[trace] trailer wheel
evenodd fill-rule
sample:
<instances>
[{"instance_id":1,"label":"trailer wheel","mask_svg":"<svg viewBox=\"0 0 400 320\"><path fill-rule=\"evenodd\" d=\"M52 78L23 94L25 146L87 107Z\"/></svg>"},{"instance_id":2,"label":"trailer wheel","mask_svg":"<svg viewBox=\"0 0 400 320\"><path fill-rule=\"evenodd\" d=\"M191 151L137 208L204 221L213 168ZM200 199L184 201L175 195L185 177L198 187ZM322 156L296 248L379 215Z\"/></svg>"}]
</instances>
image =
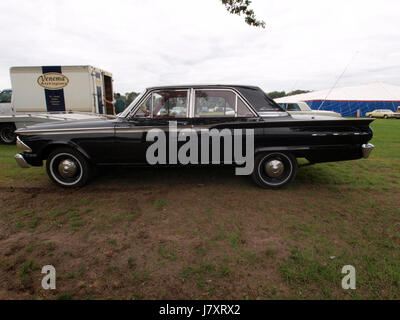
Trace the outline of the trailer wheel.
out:
<instances>
[{"instance_id":1,"label":"trailer wheel","mask_svg":"<svg viewBox=\"0 0 400 320\"><path fill-rule=\"evenodd\" d=\"M16 143L16 139L15 128L13 124L6 124L0 127L0 138L2 143L7 144L14 144Z\"/></svg>"},{"instance_id":2,"label":"trailer wheel","mask_svg":"<svg viewBox=\"0 0 400 320\"><path fill-rule=\"evenodd\" d=\"M260 187L265 188L280 188L287 185L295 178L297 171L298 167L296 158L292 154L288 153L280 152L273 152L269 153L261 153L256 155L255 160L254 170L252 174L252 178Z\"/></svg>"},{"instance_id":3,"label":"trailer wheel","mask_svg":"<svg viewBox=\"0 0 400 320\"><path fill-rule=\"evenodd\" d=\"M58 185L67 188L82 187L88 182L92 174L92 169L89 162L82 154L75 150L68 148L59 148L50 153L46 162L46 167L48 175L53 182Z\"/></svg>"}]
</instances>

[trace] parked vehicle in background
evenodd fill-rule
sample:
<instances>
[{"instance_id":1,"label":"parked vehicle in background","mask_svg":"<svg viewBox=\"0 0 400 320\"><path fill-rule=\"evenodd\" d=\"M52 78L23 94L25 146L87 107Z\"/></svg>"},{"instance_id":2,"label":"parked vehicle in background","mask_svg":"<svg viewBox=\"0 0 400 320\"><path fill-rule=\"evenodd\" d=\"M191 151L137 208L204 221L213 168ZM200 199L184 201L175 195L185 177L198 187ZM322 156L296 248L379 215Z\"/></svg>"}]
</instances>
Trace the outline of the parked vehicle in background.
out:
<instances>
[{"instance_id":1,"label":"parked vehicle in background","mask_svg":"<svg viewBox=\"0 0 400 320\"><path fill-rule=\"evenodd\" d=\"M124 165L151 165L146 154L154 141L153 135L155 131L164 135L164 139L158 138L159 144L173 138L158 155L165 158L157 165L185 165L176 161L177 150L193 140L200 144L189 152L195 158L185 163L194 165L205 164L232 164L240 167L244 164L232 161L232 150L226 152L220 143L223 135L224 143L235 140L241 151L249 149L252 165L249 170L255 183L264 188L278 188L286 185L295 178L298 166L296 158L305 158L311 163L350 160L367 158L374 146L367 142L372 138L371 119L351 119L339 117L320 117L306 115L300 120L291 115L270 99L260 88L250 86L198 85L196 86L174 86L149 88L137 97L128 108L115 119L105 120L52 123L32 126L17 130L18 138L17 146L23 151L15 156L17 163L24 168L31 166L42 166L45 160L47 172L51 180L62 187L80 187L88 182L95 166ZM204 140L204 131L212 132L214 137L218 137L218 144L212 139ZM252 132L251 147L247 143L248 131ZM173 111L178 104L183 110L178 114ZM223 159L219 156L219 150L223 150ZM215 160L215 151L218 155Z\"/></svg>"},{"instance_id":2,"label":"parked vehicle in background","mask_svg":"<svg viewBox=\"0 0 400 320\"><path fill-rule=\"evenodd\" d=\"M293 115L301 115L299 116L306 115L322 116L335 117L341 117L340 113L334 112L335 111L317 110L312 110L308 105L306 102L297 102L293 103L279 103L280 106L290 114Z\"/></svg>"},{"instance_id":3,"label":"parked vehicle in background","mask_svg":"<svg viewBox=\"0 0 400 320\"><path fill-rule=\"evenodd\" d=\"M366 114L366 116L372 118L385 118L383 119L391 118L395 118L400 119L400 112L393 112L392 110L388 109L377 109L369 113L368 111Z\"/></svg>"},{"instance_id":4,"label":"parked vehicle in background","mask_svg":"<svg viewBox=\"0 0 400 320\"><path fill-rule=\"evenodd\" d=\"M6 105L0 105L0 139L3 143L10 144L15 143L15 130L32 124L44 122L66 120L87 119L101 115L114 115L114 109L111 103L104 105L104 97L111 101L113 97L112 77L111 73L91 66L30 66L28 67L10 67L10 74L12 90L2 90L2 97L10 97Z\"/></svg>"},{"instance_id":5,"label":"parked vehicle in background","mask_svg":"<svg viewBox=\"0 0 400 320\"><path fill-rule=\"evenodd\" d=\"M10 89L5 89L0 92L0 115L3 114L10 114L12 111L11 106L11 102L12 90Z\"/></svg>"}]
</instances>

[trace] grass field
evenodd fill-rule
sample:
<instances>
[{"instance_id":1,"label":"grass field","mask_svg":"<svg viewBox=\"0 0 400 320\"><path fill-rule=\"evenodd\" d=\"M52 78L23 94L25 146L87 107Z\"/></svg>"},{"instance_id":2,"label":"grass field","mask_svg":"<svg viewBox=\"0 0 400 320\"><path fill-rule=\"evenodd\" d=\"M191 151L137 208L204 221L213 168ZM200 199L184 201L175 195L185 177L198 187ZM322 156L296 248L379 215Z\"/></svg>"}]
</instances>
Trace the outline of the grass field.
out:
<instances>
[{"instance_id":1,"label":"grass field","mask_svg":"<svg viewBox=\"0 0 400 320\"><path fill-rule=\"evenodd\" d=\"M301 168L293 184L282 190L263 190L256 187L249 177L238 177L231 168L122 169L105 171L88 186L79 190L64 190L50 183L43 168L19 169L12 158L17 151L15 146L0 146L0 298L37 299L259 299L400 299L400 120L375 120L373 124L375 149L369 159L347 162L322 164ZM41 266L52 264L57 269L57 290L46 291L41 288ZM341 269L345 264L356 267L357 290L341 289Z\"/></svg>"}]
</instances>

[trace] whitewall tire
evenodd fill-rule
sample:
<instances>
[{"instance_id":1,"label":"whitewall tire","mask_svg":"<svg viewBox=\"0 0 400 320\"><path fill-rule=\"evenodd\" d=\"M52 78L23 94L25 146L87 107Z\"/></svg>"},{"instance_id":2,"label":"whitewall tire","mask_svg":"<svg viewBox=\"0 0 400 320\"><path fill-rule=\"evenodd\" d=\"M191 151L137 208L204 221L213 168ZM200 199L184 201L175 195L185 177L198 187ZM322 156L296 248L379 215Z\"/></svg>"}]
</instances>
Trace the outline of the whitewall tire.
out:
<instances>
[{"instance_id":1,"label":"whitewall tire","mask_svg":"<svg viewBox=\"0 0 400 320\"><path fill-rule=\"evenodd\" d=\"M253 180L261 187L266 188L280 188L285 186L291 182L295 178L297 171L298 167L296 158L292 154L284 152L273 152L269 153L260 153L255 156L255 160L254 169L252 176Z\"/></svg>"},{"instance_id":2,"label":"whitewall tire","mask_svg":"<svg viewBox=\"0 0 400 320\"><path fill-rule=\"evenodd\" d=\"M84 186L88 181L91 175L92 170L89 162L82 154L75 150L68 148L59 148L50 153L49 157L47 158L46 165L47 174L54 183L65 188L71 188Z\"/></svg>"}]
</instances>

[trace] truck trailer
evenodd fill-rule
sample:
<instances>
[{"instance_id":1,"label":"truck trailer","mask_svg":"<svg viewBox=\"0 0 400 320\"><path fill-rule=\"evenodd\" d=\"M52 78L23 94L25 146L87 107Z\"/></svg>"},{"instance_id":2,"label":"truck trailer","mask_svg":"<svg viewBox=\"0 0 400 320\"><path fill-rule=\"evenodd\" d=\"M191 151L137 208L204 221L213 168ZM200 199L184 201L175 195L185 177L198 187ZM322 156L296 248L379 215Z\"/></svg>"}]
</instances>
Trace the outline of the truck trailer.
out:
<instances>
[{"instance_id":1,"label":"truck trailer","mask_svg":"<svg viewBox=\"0 0 400 320\"><path fill-rule=\"evenodd\" d=\"M111 73L92 66L26 66L24 67L10 67L10 75L12 88L11 103L2 106L0 117L0 138L3 143L10 144L15 143L16 137L14 131L25 126L43 122L88 119L86 118L114 116L115 114L113 105L104 102L105 97L108 101L113 99L113 82Z\"/></svg>"}]
</instances>

